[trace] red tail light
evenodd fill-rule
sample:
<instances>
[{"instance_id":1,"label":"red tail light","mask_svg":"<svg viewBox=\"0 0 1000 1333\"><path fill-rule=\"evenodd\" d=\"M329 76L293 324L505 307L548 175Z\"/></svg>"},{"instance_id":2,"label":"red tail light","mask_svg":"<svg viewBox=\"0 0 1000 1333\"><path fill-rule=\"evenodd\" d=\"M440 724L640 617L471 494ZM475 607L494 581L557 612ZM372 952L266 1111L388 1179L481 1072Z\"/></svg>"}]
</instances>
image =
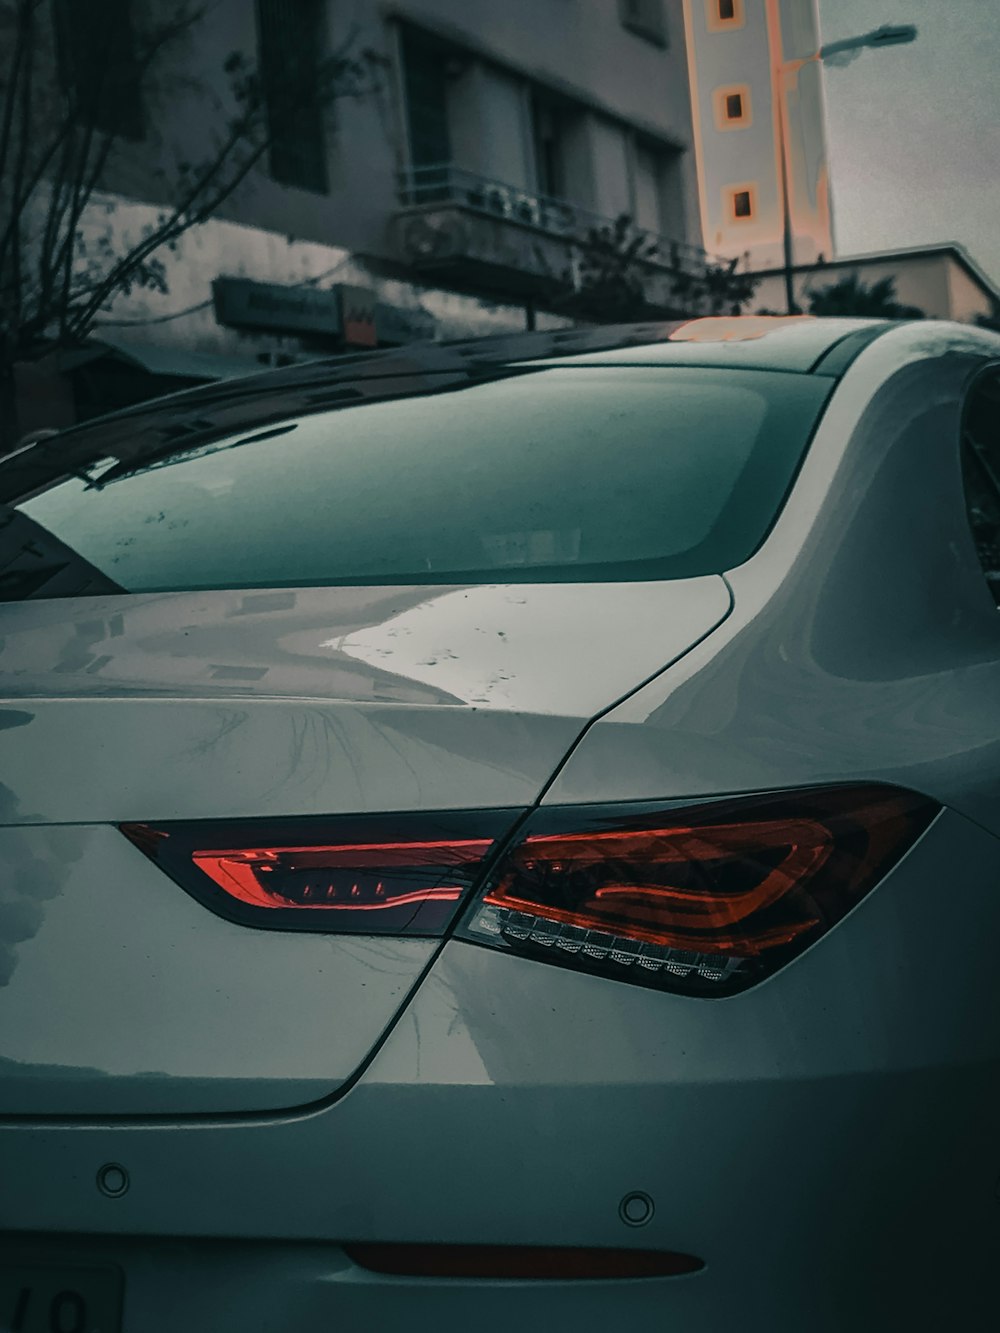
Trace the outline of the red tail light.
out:
<instances>
[{"instance_id":1,"label":"red tail light","mask_svg":"<svg viewBox=\"0 0 1000 1333\"><path fill-rule=\"evenodd\" d=\"M503 858L464 924L463 935L471 940L666 988L719 994L741 989L784 964L838 921L878 882L928 824L937 807L912 793L883 786L818 790L712 802L693 807L626 812L539 810L526 827L526 836Z\"/></svg>"},{"instance_id":2,"label":"red tail light","mask_svg":"<svg viewBox=\"0 0 1000 1333\"><path fill-rule=\"evenodd\" d=\"M343 933L441 935L469 889L481 875L493 845L521 814L520 810L483 813L320 820L140 825L120 826L130 840L190 892L222 916L256 926Z\"/></svg>"},{"instance_id":3,"label":"red tail light","mask_svg":"<svg viewBox=\"0 0 1000 1333\"><path fill-rule=\"evenodd\" d=\"M469 898L475 897L458 933L467 940L663 989L718 995L744 989L782 966L832 927L874 887L927 826L939 807L912 792L869 784L725 799L690 806L544 807L535 811L503 854L499 853L523 811L457 812L322 819L122 825L124 834L189 892L221 916L255 927L365 934L444 936Z\"/></svg>"}]
</instances>

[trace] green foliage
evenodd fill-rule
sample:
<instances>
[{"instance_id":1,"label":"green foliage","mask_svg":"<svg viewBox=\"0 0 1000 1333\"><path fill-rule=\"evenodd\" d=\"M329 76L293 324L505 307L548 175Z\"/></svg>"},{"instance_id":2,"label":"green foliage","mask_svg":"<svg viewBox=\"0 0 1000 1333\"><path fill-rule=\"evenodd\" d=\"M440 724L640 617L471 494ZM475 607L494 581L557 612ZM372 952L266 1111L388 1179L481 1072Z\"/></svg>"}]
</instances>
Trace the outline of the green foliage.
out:
<instances>
[{"instance_id":1,"label":"green foliage","mask_svg":"<svg viewBox=\"0 0 1000 1333\"><path fill-rule=\"evenodd\" d=\"M840 280L810 293L808 313L818 316L844 316L898 319L925 319L925 312L917 307L903 304L896 300L895 278L888 276L868 285L854 273Z\"/></svg>"},{"instance_id":2,"label":"green foliage","mask_svg":"<svg viewBox=\"0 0 1000 1333\"><path fill-rule=\"evenodd\" d=\"M716 264L704 257L696 259L694 253L655 238L634 226L630 215L622 214L613 223L589 228L577 244L579 258L574 291L557 303L560 309L600 323L627 322L665 316L686 317L708 314L737 314L752 297L757 279L736 270L737 261ZM665 275L669 308L665 308L663 296L650 300L651 274L655 268Z\"/></svg>"}]
</instances>

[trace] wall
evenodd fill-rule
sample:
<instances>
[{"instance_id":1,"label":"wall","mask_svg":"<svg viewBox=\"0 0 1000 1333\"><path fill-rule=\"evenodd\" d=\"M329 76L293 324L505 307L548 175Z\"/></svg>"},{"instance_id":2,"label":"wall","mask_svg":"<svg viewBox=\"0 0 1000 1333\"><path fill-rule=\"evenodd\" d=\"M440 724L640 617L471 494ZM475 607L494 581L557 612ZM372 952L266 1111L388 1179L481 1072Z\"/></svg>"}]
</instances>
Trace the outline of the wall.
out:
<instances>
[{"instance_id":1,"label":"wall","mask_svg":"<svg viewBox=\"0 0 1000 1333\"><path fill-rule=\"evenodd\" d=\"M118 299L93 332L99 338L103 329L139 343L252 360L262 355L317 356L332 350L327 346L294 336L229 328L216 323L210 285L215 277L230 276L286 285L308 283L322 290L346 282L374 290L380 301L433 321L435 337L452 338L524 330L527 320L524 306L437 290L409 281L374 275L346 249L300 240L221 219L213 219L185 233L168 264L168 293L139 291ZM116 244L124 244L152 221L156 210L147 204L110 199L97 202L83 221L92 237L108 233ZM538 328L560 327L569 321L538 312Z\"/></svg>"},{"instance_id":2,"label":"wall","mask_svg":"<svg viewBox=\"0 0 1000 1333\"><path fill-rule=\"evenodd\" d=\"M810 293L840 281L854 274L868 286L886 277L894 278L897 302L919 308L929 317L971 322L978 313L988 313L990 308L989 293L973 280L953 256L941 252L925 255L907 255L847 263L839 263L794 273L793 284L798 304L807 311ZM773 272L761 277L750 311L755 312L767 309L783 313L785 307L784 280L781 273Z\"/></svg>"},{"instance_id":3,"label":"wall","mask_svg":"<svg viewBox=\"0 0 1000 1333\"><path fill-rule=\"evenodd\" d=\"M714 0L684 0L696 142L700 164L702 224L706 249L731 257L747 256L750 267L769 267L783 263L783 220L781 178L777 153L779 135L771 65L814 54L820 41L814 0L741 0L744 23L729 27L716 22ZM785 84L789 153L789 192L793 250L797 263L833 256L820 65L814 62L786 74ZM740 124L729 124L721 114L721 98L726 89L742 92L750 107L749 119ZM754 191L755 216L744 220L732 216L728 192L744 185Z\"/></svg>"},{"instance_id":4,"label":"wall","mask_svg":"<svg viewBox=\"0 0 1000 1333\"><path fill-rule=\"evenodd\" d=\"M953 318L972 323L978 315L988 316L992 314L995 302L987 292L953 259L948 266L948 281L950 305Z\"/></svg>"},{"instance_id":5,"label":"wall","mask_svg":"<svg viewBox=\"0 0 1000 1333\"><path fill-rule=\"evenodd\" d=\"M330 192L320 194L276 184L261 168L220 208L220 215L298 237L392 258L390 219L397 205L397 173L407 162L405 118L399 65L398 23L410 21L485 56L450 86L455 161L488 177L529 188L533 185L530 133L526 128L525 80L533 80L612 116L632 122L646 134L683 147L690 145L691 131L680 0L664 0L671 43L663 49L622 27L615 0L420 0L344 5L328 4L328 49L337 49L354 23L357 51L369 46L392 63L378 97L338 100L327 115L326 136ZM250 0L215 0L193 34L164 69L149 119L167 131L127 150L107 184L127 197L167 203L176 160L203 161L231 111L221 70L229 53L237 49L253 60L256 50L254 7ZM609 182L607 165L593 163L595 151L580 126L578 144L570 145L570 180L576 202L594 208L597 195L618 198L621 190ZM174 0L136 0L165 11ZM697 242L697 232L677 237ZM693 163L684 184L693 185Z\"/></svg>"}]
</instances>

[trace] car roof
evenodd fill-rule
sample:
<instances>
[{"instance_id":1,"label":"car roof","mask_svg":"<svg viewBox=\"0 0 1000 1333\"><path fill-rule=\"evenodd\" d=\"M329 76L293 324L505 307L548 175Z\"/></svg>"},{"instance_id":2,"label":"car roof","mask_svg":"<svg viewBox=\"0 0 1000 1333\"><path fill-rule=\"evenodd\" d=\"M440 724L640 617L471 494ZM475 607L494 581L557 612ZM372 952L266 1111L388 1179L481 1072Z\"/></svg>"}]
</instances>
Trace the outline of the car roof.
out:
<instances>
[{"instance_id":1,"label":"car roof","mask_svg":"<svg viewBox=\"0 0 1000 1333\"><path fill-rule=\"evenodd\" d=\"M558 366L690 366L840 375L864 346L893 326L891 321L800 316L731 316L551 330L445 342L425 342L393 349L329 357L255 375L225 380L156 399L89 421L31 445L0 461L0 501L14 501L101 458L117 458L126 467L184 448L296 416L402 394L456 388L490 378Z\"/></svg>"}]
</instances>

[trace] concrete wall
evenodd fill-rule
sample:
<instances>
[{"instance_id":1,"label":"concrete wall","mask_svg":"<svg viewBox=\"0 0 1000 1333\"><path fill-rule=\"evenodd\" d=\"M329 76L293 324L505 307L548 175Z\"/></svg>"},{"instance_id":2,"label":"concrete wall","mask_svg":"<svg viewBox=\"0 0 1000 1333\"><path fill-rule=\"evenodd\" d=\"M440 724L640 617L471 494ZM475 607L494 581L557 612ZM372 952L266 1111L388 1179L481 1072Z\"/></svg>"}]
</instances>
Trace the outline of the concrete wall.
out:
<instances>
[{"instance_id":1,"label":"concrete wall","mask_svg":"<svg viewBox=\"0 0 1000 1333\"><path fill-rule=\"evenodd\" d=\"M988 316L992 314L995 302L987 292L956 262L949 263L948 274L949 298L953 318L972 323L978 315Z\"/></svg>"},{"instance_id":2,"label":"concrete wall","mask_svg":"<svg viewBox=\"0 0 1000 1333\"><path fill-rule=\"evenodd\" d=\"M899 303L916 307L929 317L972 322L977 314L988 314L991 305L989 292L973 279L953 256L939 252L929 254L867 259L852 263L837 263L794 273L793 283L796 299L802 309L808 310L810 294L854 275L868 286L886 277L894 278L896 298ZM783 274L775 272L762 276L749 309L752 314L764 310L783 312L785 308L785 291Z\"/></svg>"},{"instance_id":3,"label":"concrete wall","mask_svg":"<svg viewBox=\"0 0 1000 1333\"><path fill-rule=\"evenodd\" d=\"M137 343L246 360L250 369L259 357L323 355L330 348L310 338L225 327L216 322L212 301L211 281L220 275L278 284L307 284L323 291L338 284L355 284L374 290L378 299L401 310L411 312L440 339L524 330L527 321L524 304L484 300L475 296L446 292L415 282L373 275L347 248L300 240L222 219L213 219L185 233L170 269L168 292L139 291L118 298L93 331L98 339L103 331ZM154 220L155 209L147 204L109 198L96 201L83 220L90 238L108 234L115 245L125 245ZM537 327L562 327L571 321L537 312Z\"/></svg>"},{"instance_id":4,"label":"concrete wall","mask_svg":"<svg viewBox=\"0 0 1000 1333\"><path fill-rule=\"evenodd\" d=\"M686 150L692 142L680 0L664 0L671 43L662 48L623 27L616 0L413 0L341 6L330 0L327 9L327 48L336 50L353 24L357 26L356 49L370 47L389 62L380 95L360 100L340 99L327 113L325 131L330 192L323 194L281 185L270 179L264 163L220 209L220 215L298 237L391 257L389 220L397 205L397 172L408 163L407 138L398 34L400 23L411 23L452 41L478 57L448 86L454 162L485 176L529 189L534 183L527 89L534 83L571 98L587 109L569 135L568 190L576 203L601 212L606 198L621 212L623 161L613 165L606 145L615 121ZM230 51L256 58L254 6L246 0L218 0L162 72L148 110L157 132L124 152L106 184L126 197L169 203L176 161L203 162L233 109L221 69ZM676 223L686 230L675 239L698 241L688 228L696 212L685 204L676 210ZM134 0L156 11L174 0ZM694 188L693 161L684 173L684 190Z\"/></svg>"},{"instance_id":5,"label":"concrete wall","mask_svg":"<svg viewBox=\"0 0 1000 1333\"><path fill-rule=\"evenodd\" d=\"M242 276L273 283L354 283L375 290L380 300L433 315L440 337L524 327L525 306L435 290L431 283L406 279L392 224L399 210L399 174L409 163L400 34L408 23L451 41L470 56L448 85L453 161L468 170L531 191L537 184L530 111L532 86L568 100L571 111L566 148L567 195L576 203L607 218L634 211L638 188L632 174L638 141L659 153L661 168L655 209L647 189L643 219L654 226L656 211L669 238L698 245L701 235L682 0L664 0L667 44L653 42L623 27L617 0L357 0L349 5L326 0L326 49L334 52L356 25L355 52L368 47L385 58L386 68L379 95L338 101L326 112L324 128L329 192L317 193L276 183L263 161L219 208L211 221L186 233L175 254L164 253L169 291L164 295L140 290L118 300L105 318L134 338L227 357L309 351L301 339L238 332L217 327L209 301L213 277ZM177 202L178 163L203 164L215 151L236 108L222 67L234 51L256 61L257 37L253 0L212 0L200 21L166 60L147 96L148 137L140 144L124 144L109 170L106 197L90 208L84 225L95 237L108 228L117 247L155 220L157 209ZM171 13L177 0L132 0L142 19Z\"/></svg>"},{"instance_id":6,"label":"concrete wall","mask_svg":"<svg viewBox=\"0 0 1000 1333\"><path fill-rule=\"evenodd\" d=\"M605 110L661 135L687 142L690 122L685 69L683 22L680 0L664 0L668 45L662 48L625 29L620 20L617 0L400 0L370 7L388 17L399 16L453 38L462 45L487 52L493 59L543 84L594 102Z\"/></svg>"}]
</instances>

